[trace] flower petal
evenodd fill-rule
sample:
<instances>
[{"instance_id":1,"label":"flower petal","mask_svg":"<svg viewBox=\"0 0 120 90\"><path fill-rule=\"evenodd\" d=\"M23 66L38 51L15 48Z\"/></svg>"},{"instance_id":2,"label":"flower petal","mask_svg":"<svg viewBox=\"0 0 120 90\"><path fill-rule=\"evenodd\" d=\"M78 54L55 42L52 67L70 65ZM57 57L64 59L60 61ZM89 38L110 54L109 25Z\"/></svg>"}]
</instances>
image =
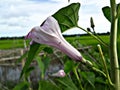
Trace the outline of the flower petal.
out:
<instances>
[{"instance_id":1,"label":"flower petal","mask_svg":"<svg viewBox=\"0 0 120 90\"><path fill-rule=\"evenodd\" d=\"M55 47L59 49L63 52L67 54L67 55L73 59L78 60L82 60L82 56L79 52L79 51L75 49L72 45L67 42L62 35L62 33L61 33L59 25L56 19L52 17L48 17L44 23L43 22L42 26L37 26L32 29L28 34L26 37L27 38L33 39L31 40L34 41L38 43L45 44Z\"/></svg>"},{"instance_id":2,"label":"flower petal","mask_svg":"<svg viewBox=\"0 0 120 90\"><path fill-rule=\"evenodd\" d=\"M57 72L52 74L51 76L56 77L65 77L66 75L64 71L65 70L60 70Z\"/></svg>"},{"instance_id":3,"label":"flower petal","mask_svg":"<svg viewBox=\"0 0 120 90\"><path fill-rule=\"evenodd\" d=\"M42 28L47 32L50 34L54 34L52 33L56 34L56 35L61 37L61 31L58 23L55 18L54 19L51 15L50 18L49 16L41 27Z\"/></svg>"}]
</instances>

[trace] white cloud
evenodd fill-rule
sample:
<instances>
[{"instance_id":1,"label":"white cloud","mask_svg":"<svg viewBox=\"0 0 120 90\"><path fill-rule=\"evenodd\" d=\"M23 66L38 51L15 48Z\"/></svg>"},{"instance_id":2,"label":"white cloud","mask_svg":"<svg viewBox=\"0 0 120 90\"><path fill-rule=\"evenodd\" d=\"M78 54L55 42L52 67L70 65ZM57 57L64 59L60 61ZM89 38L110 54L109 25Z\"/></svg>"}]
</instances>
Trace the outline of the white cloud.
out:
<instances>
[{"instance_id":1,"label":"white cloud","mask_svg":"<svg viewBox=\"0 0 120 90\"><path fill-rule=\"evenodd\" d=\"M59 9L65 5L65 3L59 3L48 0L47 1L43 0L41 3L41 0L16 0L18 1L12 0L1 0L0 3L0 12L1 10L0 19L0 37L2 36L6 36L9 34L5 34L5 32L10 34L9 36L13 35L14 36L18 36L16 35L20 36L25 35L31 30L29 29L36 25L40 25L46 18L54 13ZM12 33L14 34L11 34Z\"/></svg>"},{"instance_id":2,"label":"white cloud","mask_svg":"<svg viewBox=\"0 0 120 90\"><path fill-rule=\"evenodd\" d=\"M63 7L69 4L68 1L69 0L0 0L0 37L3 36L19 36L26 35L30 30L33 26L39 25L49 16L53 14L58 10ZM92 16L95 22L97 32L104 32L109 31L109 25L110 25L108 21L106 20L102 14L101 8L104 6L109 5L109 0L70 0L71 3L74 2L79 2L81 3L81 7L79 13L79 25L84 27L85 28L89 27L90 25L90 24L89 20L91 16ZM116 1L119 2L119 0Z\"/></svg>"}]
</instances>

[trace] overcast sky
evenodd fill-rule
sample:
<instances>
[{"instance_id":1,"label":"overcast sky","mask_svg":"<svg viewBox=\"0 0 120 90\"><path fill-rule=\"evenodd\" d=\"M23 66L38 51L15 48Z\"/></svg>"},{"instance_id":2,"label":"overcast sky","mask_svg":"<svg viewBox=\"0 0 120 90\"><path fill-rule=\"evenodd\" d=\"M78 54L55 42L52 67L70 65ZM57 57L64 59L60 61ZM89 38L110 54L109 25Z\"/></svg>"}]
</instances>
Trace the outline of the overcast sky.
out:
<instances>
[{"instance_id":1,"label":"overcast sky","mask_svg":"<svg viewBox=\"0 0 120 90\"><path fill-rule=\"evenodd\" d=\"M70 0L70 3L68 3L68 0L0 0L0 37L9 36L23 36L27 34L31 29L31 28L35 26L39 26L47 17L55 13L56 11L65 6L68 5L73 2L80 2L81 4L80 10L79 13L79 20L78 24L84 28L86 28L90 26L90 21L89 23L90 17L93 17L95 24L95 30L98 32L106 32L110 30L110 24L104 17L101 8L107 5L109 5L109 0ZM83 31L79 29L74 29L72 30L68 30L70 31L66 32L67 34L76 33L83 33ZM120 2L120 0L117 0L117 3Z\"/></svg>"}]
</instances>

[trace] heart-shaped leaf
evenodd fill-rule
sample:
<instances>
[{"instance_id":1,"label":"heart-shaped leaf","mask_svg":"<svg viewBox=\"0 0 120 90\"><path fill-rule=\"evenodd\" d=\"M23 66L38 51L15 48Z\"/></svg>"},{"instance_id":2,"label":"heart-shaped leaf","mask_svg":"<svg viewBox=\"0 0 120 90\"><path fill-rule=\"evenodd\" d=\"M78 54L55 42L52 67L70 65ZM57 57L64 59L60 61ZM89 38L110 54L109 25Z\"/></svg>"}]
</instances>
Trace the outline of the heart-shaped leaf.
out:
<instances>
[{"instance_id":1,"label":"heart-shaped leaf","mask_svg":"<svg viewBox=\"0 0 120 90\"><path fill-rule=\"evenodd\" d=\"M73 3L68 6L61 9L54 14L53 15L54 18L57 19L58 22L60 26L62 32L69 29L77 26L78 20L79 19L78 12L80 7L80 3Z\"/></svg>"},{"instance_id":2,"label":"heart-shaped leaf","mask_svg":"<svg viewBox=\"0 0 120 90\"><path fill-rule=\"evenodd\" d=\"M104 15L107 20L111 22L111 11L109 6L105 6L107 7L103 7L102 10Z\"/></svg>"}]
</instances>

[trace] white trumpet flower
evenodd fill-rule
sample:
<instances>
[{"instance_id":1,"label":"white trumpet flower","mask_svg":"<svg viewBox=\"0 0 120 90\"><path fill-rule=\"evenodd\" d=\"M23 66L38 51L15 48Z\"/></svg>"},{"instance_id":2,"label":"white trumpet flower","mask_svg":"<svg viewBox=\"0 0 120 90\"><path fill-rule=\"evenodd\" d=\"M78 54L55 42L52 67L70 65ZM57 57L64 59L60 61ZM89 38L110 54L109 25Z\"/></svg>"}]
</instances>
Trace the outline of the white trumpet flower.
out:
<instances>
[{"instance_id":1,"label":"white trumpet flower","mask_svg":"<svg viewBox=\"0 0 120 90\"><path fill-rule=\"evenodd\" d=\"M60 50L66 54L71 58L75 60L79 60L80 61L82 60L82 56L77 49L76 49L70 44L66 41L62 35L59 25L57 21L54 17L50 16L51 17L48 17L44 23L43 22L42 26L37 26L33 28L32 29L28 34L26 37L26 38L31 39L32 39L32 42L36 42L42 44L46 44L54 47Z\"/></svg>"}]
</instances>

